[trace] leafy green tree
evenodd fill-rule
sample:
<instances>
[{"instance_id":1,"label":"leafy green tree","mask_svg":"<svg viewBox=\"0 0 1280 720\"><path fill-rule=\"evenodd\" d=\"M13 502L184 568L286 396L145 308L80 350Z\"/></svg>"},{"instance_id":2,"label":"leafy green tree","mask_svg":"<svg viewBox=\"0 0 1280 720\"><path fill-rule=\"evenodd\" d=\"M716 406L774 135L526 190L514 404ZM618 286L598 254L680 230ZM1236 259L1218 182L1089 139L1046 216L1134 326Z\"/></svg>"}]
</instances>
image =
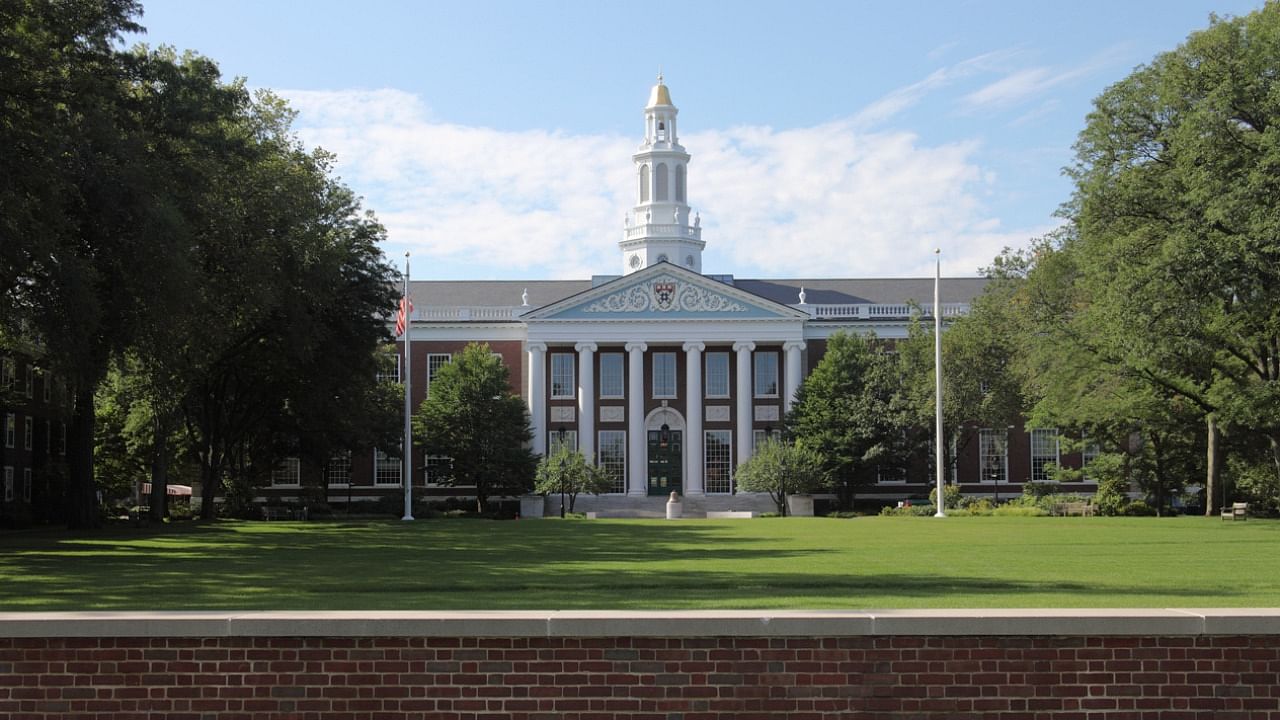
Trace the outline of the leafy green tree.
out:
<instances>
[{"instance_id":1,"label":"leafy green tree","mask_svg":"<svg viewBox=\"0 0 1280 720\"><path fill-rule=\"evenodd\" d=\"M582 453L573 450L566 445L561 445L539 461L536 470L534 491L539 494L558 495L562 494L567 500L567 511L573 513L577 495L581 493L599 494L611 491L614 479L607 470L590 462Z\"/></svg>"},{"instance_id":2,"label":"leafy green tree","mask_svg":"<svg viewBox=\"0 0 1280 720\"><path fill-rule=\"evenodd\" d=\"M527 411L523 399L511 392L507 369L486 344L472 343L439 370L432 382L429 395L413 416L414 436L424 444L427 454L452 457L452 473L447 482L454 486L473 487L476 493L478 511L483 512L486 501L494 495L519 495L533 488L537 458L526 446L532 437Z\"/></svg>"},{"instance_id":3,"label":"leafy green tree","mask_svg":"<svg viewBox=\"0 0 1280 720\"><path fill-rule=\"evenodd\" d=\"M736 480L739 490L749 492L767 492L777 507L779 513L785 516L787 512L786 499L788 495L807 494L831 487L831 475L823 458L818 452L794 442L789 443L771 438L757 447L751 458L739 466L736 471Z\"/></svg>"},{"instance_id":4,"label":"leafy green tree","mask_svg":"<svg viewBox=\"0 0 1280 720\"><path fill-rule=\"evenodd\" d=\"M857 485L874 482L877 465L901 466L911 448L909 431L914 421L897 356L885 351L888 347L873 337L840 332L830 336L823 358L801 386L786 421L786 433L800 445L820 453L832 478L842 507L850 508Z\"/></svg>"}]
</instances>

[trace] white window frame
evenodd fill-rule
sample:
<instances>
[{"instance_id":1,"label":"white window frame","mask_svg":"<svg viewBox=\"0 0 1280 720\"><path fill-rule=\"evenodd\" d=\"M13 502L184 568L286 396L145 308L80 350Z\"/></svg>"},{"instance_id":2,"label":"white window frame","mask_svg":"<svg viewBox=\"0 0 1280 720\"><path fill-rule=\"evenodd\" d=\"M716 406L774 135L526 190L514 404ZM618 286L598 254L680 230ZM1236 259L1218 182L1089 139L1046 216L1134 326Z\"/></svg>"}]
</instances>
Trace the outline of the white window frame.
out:
<instances>
[{"instance_id":1,"label":"white window frame","mask_svg":"<svg viewBox=\"0 0 1280 720\"><path fill-rule=\"evenodd\" d=\"M779 398L778 390L779 376L779 353L775 351L758 351L753 354L753 396L757 398ZM772 359L772 380L765 376L766 384L772 383L773 393L761 392L761 360L766 357Z\"/></svg>"},{"instance_id":2,"label":"white window frame","mask_svg":"<svg viewBox=\"0 0 1280 720\"><path fill-rule=\"evenodd\" d=\"M23 502L30 504L32 496L32 487L33 483L32 478L32 470L29 468L24 468L23 473L23 493L22 491Z\"/></svg>"},{"instance_id":3,"label":"white window frame","mask_svg":"<svg viewBox=\"0 0 1280 720\"><path fill-rule=\"evenodd\" d=\"M5 415L4 438L5 447L11 449L15 448L16 442L16 428L17 422L15 413L9 413Z\"/></svg>"},{"instance_id":4,"label":"white window frame","mask_svg":"<svg viewBox=\"0 0 1280 720\"><path fill-rule=\"evenodd\" d=\"M551 375L550 379L551 399L575 399L577 389L576 378L575 353L563 352L551 352L550 357Z\"/></svg>"},{"instance_id":5,"label":"white window frame","mask_svg":"<svg viewBox=\"0 0 1280 720\"><path fill-rule=\"evenodd\" d=\"M300 459L296 457L287 457L280 460L272 470L271 487L297 487L301 485L300 468Z\"/></svg>"},{"instance_id":6,"label":"white window frame","mask_svg":"<svg viewBox=\"0 0 1280 720\"><path fill-rule=\"evenodd\" d=\"M398 353L393 355L394 363L394 368L392 372L384 372L380 370L376 376L377 382L388 382L397 383L401 382L401 357Z\"/></svg>"},{"instance_id":7,"label":"white window frame","mask_svg":"<svg viewBox=\"0 0 1280 720\"><path fill-rule=\"evenodd\" d=\"M597 464L606 469L616 469L616 474L614 480L614 486L610 494L625 494L627 490L627 448L626 431L620 430L602 430L597 432ZM608 445L605 438L610 438L620 447L621 453L618 460L606 462L604 450Z\"/></svg>"},{"instance_id":8,"label":"white window frame","mask_svg":"<svg viewBox=\"0 0 1280 720\"><path fill-rule=\"evenodd\" d=\"M12 502L14 498L14 468L11 466L4 466L4 501L7 503Z\"/></svg>"},{"instance_id":9,"label":"white window frame","mask_svg":"<svg viewBox=\"0 0 1280 720\"><path fill-rule=\"evenodd\" d=\"M907 472L906 468L894 466L881 466L877 465L877 484L886 485L902 485L908 482Z\"/></svg>"},{"instance_id":10,"label":"white window frame","mask_svg":"<svg viewBox=\"0 0 1280 720\"><path fill-rule=\"evenodd\" d=\"M578 431L575 429L566 429L563 430L564 444L573 451L578 451ZM552 430L548 432L547 445L548 455L554 453L561 445L560 435L562 431L558 430Z\"/></svg>"},{"instance_id":11,"label":"white window frame","mask_svg":"<svg viewBox=\"0 0 1280 720\"><path fill-rule=\"evenodd\" d=\"M1008 464L1008 434L1006 429L980 428L979 433L979 482L985 484L1005 484L1009 483ZM998 447L1002 450L1000 467L1002 474L1000 478L992 479L987 471L989 466L987 462L988 457L994 458L995 454L988 449L994 449L993 445Z\"/></svg>"},{"instance_id":12,"label":"white window frame","mask_svg":"<svg viewBox=\"0 0 1280 720\"><path fill-rule=\"evenodd\" d=\"M1082 482L1096 483L1096 479L1088 474L1087 467L1090 462L1098 457L1101 453L1101 449L1098 443L1089 440L1086 434L1082 438L1081 460Z\"/></svg>"},{"instance_id":13,"label":"white window frame","mask_svg":"<svg viewBox=\"0 0 1280 720\"><path fill-rule=\"evenodd\" d=\"M325 468L325 482L327 487L348 487L351 483L353 467L351 450L341 450L331 454ZM345 468L345 472L340 471Z\"/></svg>"},{"instance_id":14,"label":"white window frame","mask_svg":"<svg viewBox=\"0 0 1280 720\"><path fill-rule=\"evenodd\" d=\"M599 356L600 360L600 399L623 399L625 395L625 353L611 352L601 352ZM606 359L611 365L615 360L617 364L616 373L616 393L610 392L610 379L606 371Z\"/></svg>"},{"instance_id":15,"label":"white window frame","mask_svg":"<svg viewBox=\"0 0 1280 720\"><path fill-rule=\"evenodd\" d=\"M23 444L24 450L29 451L33 450L34 440L34 432L35 418L28 416L25 423Z\"/></svg>"},{"instance_id":16,"label":"white window frame","mask_svg":"<svg viewBox=\"0 0 1280 720\"><path fill-rule=\"evenodd\" d=\"M771 431L756 428L752 432L752 448L754 453L767 438L781 440L781 432L778 428Z\"/></svg>"},{"instance_id":17,"label":"white window frame","mask_svg":"<svg viewBox=\"0 0 1280 720\"><path fill-rule=\"evenodd\" d=\"M734 451L732 431L725 429L704 430L703 464L704 490L705 494L732 495L735 490L735 484L733 455ZM727 477L727 490L712 486L713 467L717 472L722 469ZM713 457L710 449L710 441L714 435L724 450L723 458Z\"/></svg>"},{"instance_id":18,"label":"white window frame","mask_svg":"<svg viewBox=\"0 0 1280 720\"><path fill-rule=\"evenodd\" d=\"M404 468L403 457L393 457L375 447L372 460L373 466L373 483L375 487L403 487L403 476ZM389 469L392 465L394 460L394 481L384 481L380 479L380 470ZM392 475L388 471L387 476Z\"/></svg>"},{"instance_id":19,"label":"white window frame","mask_svg":"<svg viewBox=\"0 0 1280 720\"><path fill-rule=\"evenodd\" d=\"M441 368L451 362L452 356L450 353L427 353L427 393L429 396L430 390L430 386Z\"/></svg>"},{"instance_id":20,"label":"white window frame","mask_svg":"<svg viewBox=\"0 0 1280 720\"><path fill-rule=\"evenodd\" d=\"M424 482L427 487L443 487L444 483L432 480L432 468L442 464L446 464L451 466L453 461L451 457L444 455L426 455L423 468L424 478Z\"/></svg>"},{"instance_id":21,"label":"white window frame","mask_svg":"<svg viewBox=\"0 0 1280 720\"><path fill-rule=\"evenodd\" d=\"M28 399L34 399L35 395L34 390L34 380L35 370L33 365L27 365L26 368L24 387L25 395Z\"/></svg>"},{"instance_id":22,"label":"white window frame","mask_svg":"<svg viewBox=\"0 0 1280 720\"><path fill-rule=\"evenodd\" d=\"M652 398L657 399L678 399L678 361L676 352L661 351L652 353L651 385L652 389ZM670 394L660 392L659 377L660 365L664 371L668 358L670 363ZM663 386L661 390L667 390Z\"/></svg>"},{"instance_id":23,"label":"white window frame","mask_svg":"<svg viewBox=\"0 0 1280 720\"><path fill-rule=\"evenodd\" d=\"M16 382L16 370L13 358L9 357L0 358L0 386L6 389L11 388Z\"/></svg>"},{"instance_id":24,"label":"white window frame","mask_svg":"<svg viewBox=\"0 0 1280 720\"><path fill-rule=\"evenodd\" d=\"M731 389L729 352L723 351L708 351L705 356L704 379L705 397L718 399L729 398ZM712 373L712 366L713 358L718 362L723 361L723 392L716 392L711 383L713 377L719 378L720 372Z\"/></svg>"},{"instance_id":25,"label":"white window frame","mask_svg":"<svg viewBox=\"0 0 1280 720\"><path fill-rule=\"evenodd\" d=\"M1030 481L1035 482L1054 482L1044 470L1044 466L1048 461L1060 466L1060 437L1056 428L1050 429L1033 429L1029 431ZM1037 442L1044 442L1044 436L1051 434L1053 445L1053 452L1052 456L1046 453L1037 453ZM1037 474L1037 461L1039 461L1039 474Z\"/></svg>"}]
</instances>

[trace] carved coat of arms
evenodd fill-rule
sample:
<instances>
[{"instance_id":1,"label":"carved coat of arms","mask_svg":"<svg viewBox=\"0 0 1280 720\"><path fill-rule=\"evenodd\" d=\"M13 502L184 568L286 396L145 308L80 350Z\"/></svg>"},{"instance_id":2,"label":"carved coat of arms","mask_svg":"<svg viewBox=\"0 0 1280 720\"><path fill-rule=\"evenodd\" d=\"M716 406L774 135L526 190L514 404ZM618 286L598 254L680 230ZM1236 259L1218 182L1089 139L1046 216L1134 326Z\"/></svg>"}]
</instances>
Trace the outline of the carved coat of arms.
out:
<instances>
[{"instance_id":1,"label":"carved coat of arms","mask_svg":"<svg viewBox=\"0 0 1280 720\"><path fill-rule=\"evenodd\" d=\"M672 309L674 303L677 284L674 282L665 282L659 281L654 284L654 297L657 310L668 310Z\"/></svg>"}]
</instances>

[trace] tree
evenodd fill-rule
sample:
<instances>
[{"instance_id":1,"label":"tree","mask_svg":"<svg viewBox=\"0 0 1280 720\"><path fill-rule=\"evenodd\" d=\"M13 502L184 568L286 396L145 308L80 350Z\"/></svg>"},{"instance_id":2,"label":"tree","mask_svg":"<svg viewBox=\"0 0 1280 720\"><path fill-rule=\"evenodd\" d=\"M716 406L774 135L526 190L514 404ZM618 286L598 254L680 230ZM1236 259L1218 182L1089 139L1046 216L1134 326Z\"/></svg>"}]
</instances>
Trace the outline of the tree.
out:
<instances>
[{"instance_id":1,"label":"tree","mask_svg":"<svg viewBox=\"0 0 1280 720\"><path fill-rule=\"evenodd\" d=\"M874 336L862 336L839 332L829 338L826 352L819 364L802 385L786 421L786 433L800 445L820 454L832 478L842 507L850 508L856 486L874 481L877 465L902 465L910 451L909 432L914 418L903 388L903 380L896 356L885 352Z\"/></svg>"},{"instance_id":2,"label":"tree","mask_svg":"<svg viewBox=\"0 0 1280 720\"><path fill-rule=\"evenodd\" d=\"M790 495L812 493L831 486L831 475L822 456L817 452L793 442L789 443L770 438L757 447L751 458L739 466L736 471L736 479L739 490L749 492L768 492L782 516L787 514L786 497Z\"/></svg>"},{"instance_id":3,"label":"tree","mask_svg":"<svg viewBox=\"0 0 1280 720\"><path fill-rule=\"evenodd\" d=\"M424 444L427 454L452 457L452 472L447 481L452 486L474 487L477 499L477 510L483 512L487 500L493 495L519 495L532 489L537 459L526 446L532 435L524 401L510 390L507 369L486 344L471 343L450 362L441 367L431 384L430 392L413 417L414 436Z\"/></svg>"},{"instance_id":4,"label":"tree","mask_svg":"<svg viewBox=\"0 0 1280 720\"><path fill-rule=\"evenodd\" d=\"M1069 170L1077 189L1064 210L1072 230L1060 249L1074 273L1068 286L1076 301L1060 326L1061 335L1087 351L1095 365L1166 397L1179 397L1196 409L1206 436L1207 513L1215 510L1221 431L1253 437L1269 446L1274 471L1280 479L1280 265L1280 246L1274 241L1280 228L1280 148L1272 139L1280 113L1280 5L1270 4L1241 18L1212 18L1210 26L1108 89L1098 98L1076 145L1076 161Z\"/></svg>"},{"instance_id":5,"label":"tree","mask_svg":"<svg viewBox=\"0 0 1280 720\"><path fill-rule=\"evenodd\" d=\"M560 445L550 454L542 458L538 463L536 471L534 491L539 494L562 495L568 500L568 512L573 513L577 495L584 492L597 495L611 491L614 479L606 469L594 464L581 453L574 450L565 445Z\"/></svg>"}]
</instances>

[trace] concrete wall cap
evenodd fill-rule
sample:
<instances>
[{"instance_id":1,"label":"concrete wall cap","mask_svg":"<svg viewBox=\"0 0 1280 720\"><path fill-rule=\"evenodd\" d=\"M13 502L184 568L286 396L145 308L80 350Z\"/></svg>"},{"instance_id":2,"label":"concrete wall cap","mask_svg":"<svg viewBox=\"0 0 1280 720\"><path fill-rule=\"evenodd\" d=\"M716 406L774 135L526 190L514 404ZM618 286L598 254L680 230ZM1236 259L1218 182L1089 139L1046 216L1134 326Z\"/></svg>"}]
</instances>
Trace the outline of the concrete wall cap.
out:
<instances>
[{"instance_id":1,"label":"concrete wall cap","mask_svg":"<svg viewBox=\"0 0 1280 720\"><path fill-rule=\"evenodd\" d=\"M1178 609L997 609L901 610L579 611L282 611L260 612L192 611L158 612L0 612L0 637L595 637L843 637L866 636L1082 636L1115 635L1178 636L1213 635L1280 635L1280 608Z\"/></svg>"}]
</instances>

